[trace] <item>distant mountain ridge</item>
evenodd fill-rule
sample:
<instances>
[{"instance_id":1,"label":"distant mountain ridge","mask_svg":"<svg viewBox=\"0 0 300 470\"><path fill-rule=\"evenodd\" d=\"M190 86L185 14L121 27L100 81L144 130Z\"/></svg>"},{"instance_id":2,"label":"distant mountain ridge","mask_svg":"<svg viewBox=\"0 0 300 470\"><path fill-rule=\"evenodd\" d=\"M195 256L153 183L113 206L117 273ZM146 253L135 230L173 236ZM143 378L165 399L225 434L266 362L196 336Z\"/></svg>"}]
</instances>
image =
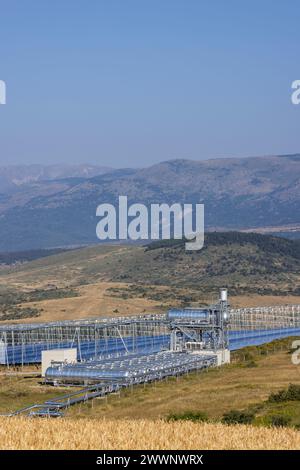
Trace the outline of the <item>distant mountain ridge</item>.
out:
<instances>
[{"instance_id":1,"label":"distant mountain ridge","mask_svg":"<svg viewBox=\"0 0 300 470\"><path fill-rule=\"evenodd\" d=\"M157 203L205 203L206 229L245 229L269 226L282 226L300 223L300 154L293 155L239 158L227 158L196 161L190 160L171 160L154 165L148 168L108 170L100 174L84 177L73 173L73 177L60 178L21 184L17 191L11 193L0 190L0 251L8 251L85 244L97 242L95 231L97 221L95 213L98 205L103 202L117 204L119 195L127 195L130 203L138 202L146 204Z\"/></svg>"},{"instance_id":2,"label":"distant mountain ridge","mask_svg":"<svg viewBox=\"0 0 300 470\"><path fill-rule=\"evenodd\" d=\"M60 164L45 165L39 164L33 164L29 165L22 165L0 166L0 187L2 192L4 188L9 189L32 183L76 177L89 178L112 170L111 168L102 166L83 164L74 165Z\"/></svg>"}]
</instances>

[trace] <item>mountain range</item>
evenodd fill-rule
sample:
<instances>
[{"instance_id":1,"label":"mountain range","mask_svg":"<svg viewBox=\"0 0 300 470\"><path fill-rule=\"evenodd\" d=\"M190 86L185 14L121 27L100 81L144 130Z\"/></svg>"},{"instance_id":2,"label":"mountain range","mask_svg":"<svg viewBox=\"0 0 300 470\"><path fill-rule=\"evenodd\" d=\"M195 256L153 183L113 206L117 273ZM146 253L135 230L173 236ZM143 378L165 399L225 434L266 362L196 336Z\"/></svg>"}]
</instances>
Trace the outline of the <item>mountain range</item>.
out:
<instances>
[{"instance_id":1,"label":"mountain range","mask_svg":"<svg viewBox=\"0 0 300 470\"><path fill-rule=\"evenodd\" d=\"M267 227L277 227L273 231L289 232L290 226L294 228L294 235L300 232L300 154L289 155L242 158L227 158L196 161L183 159L166 161L146 168L134 169L128 168L115 170L104 167L88 165L56 165L45 167L41 165L34 165L22 167L0 167L0 251L10 251L90 244L97 242L95 230L98 219L95 214L97 206L102 203L117 203L119 195L127 195L130 203L138 202L148 205L152 203L205 203L205 222L207 230L263 230Z\"/></svg>"},{"instance_id":2,"label":"mountain range","mask_svg":"<svg viewBox=\"0 0 300 470\"><path fill-rule=\"evenodd\" d=\"M25 185L35 183L62 179L66 178L77 177L87 178L102 174L108 171L111 171L111 168L101 166L80 164L76 165L67 165L57 164L49 165L33 164L31 165L22 165L0 166L0 184L1 192L6 191L13 191Z\"/></svg>"}]
</instances>

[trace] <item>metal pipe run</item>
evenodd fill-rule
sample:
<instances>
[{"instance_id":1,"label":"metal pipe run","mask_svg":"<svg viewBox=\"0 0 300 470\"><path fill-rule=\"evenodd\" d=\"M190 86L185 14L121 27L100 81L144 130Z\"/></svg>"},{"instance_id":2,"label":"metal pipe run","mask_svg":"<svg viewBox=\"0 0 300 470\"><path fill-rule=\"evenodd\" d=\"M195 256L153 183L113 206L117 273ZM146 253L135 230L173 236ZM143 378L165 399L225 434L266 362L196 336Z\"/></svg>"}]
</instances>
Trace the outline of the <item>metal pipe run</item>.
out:
<instances>
[{"instance_id":1,"label":"metal pipe run","mask_svg":"<svg viewBox=\"0 0 300 470\"><path fill-rule=\"evenodd\" d=\"M155 354L141 355L124 355L118 358L107 360L97 360L74 364L54 364L46 370L45 378L45 382L57 385L66 384L75 384L82 383L87 384L101 382L119 383L130 385L161 379L170 375L179 375L187 372L191 370L199 369L211 366L216 363L216 358L213 354L209 355L191 354L184 352L173 352L169 351Z\"/></svg>"}]
</instances>

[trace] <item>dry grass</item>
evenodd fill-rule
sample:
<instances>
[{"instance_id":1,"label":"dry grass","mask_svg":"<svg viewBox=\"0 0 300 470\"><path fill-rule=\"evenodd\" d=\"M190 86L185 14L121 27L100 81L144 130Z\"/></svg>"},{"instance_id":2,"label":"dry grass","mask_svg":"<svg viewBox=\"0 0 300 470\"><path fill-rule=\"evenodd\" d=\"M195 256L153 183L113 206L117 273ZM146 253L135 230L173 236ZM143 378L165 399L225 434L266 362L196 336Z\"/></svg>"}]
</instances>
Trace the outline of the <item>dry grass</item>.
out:
<instances>
[{"instance_id":1,"label":"dry grass","mask_svg":"<svg viewBox=\"0 0 300 470\"><path fill-rule=\"evenodd\" d=\"M130 285L128 283L100 281L77 287L78 297L71 297L30 302L21 304L22 307L29 307L41 309L40 316L36 317L17 320L6 321L6 323L43 322L97 317L126 316L134 315L144 313L161 313L163 309L161 308L162 301L157 301L151 300L146 297L119 298L110 293L109 287L125 289ZM250 307L255 306L295 304L300 303L300 298L295 296L265 296L253 295L251 296L236 296L231 298L231 303L234 308L249 306ZM25 282L17 287L26 290L36 288L39 289L46 287L42 284L28 285ZM58 282L52 284L62 288L66 286ZM209 303L213 300L206 298L202 300ZM168 289L168 286L160 286L160 289Z\"/></svg>"},{"instance_id":2,"label":"dry grass","mask_svg":"<svg viewBox=\"0 0 300 470\"><path fill-rule=\"evenodd\" d=\"M199 424L187 422L168 423L161 420L154 421L146 420L139 421L125 420L78 420L80 421L61 419L56 420L17 418L0 418L0 449L44 450L51 449L90 449L107 450L120 449L124 450L141 449L157 450L196 449L300 449L300 434L297 430L278 428L256 428L252 426L227 426L220 424Z\"/></svg>"},{"instance_id":3,"label":"dry grass","mask_svg":"<svg viewBox=\"0 0 300 470\"><path fill-rule=\"evenodd\" d=\"M41 316L17 320L17 322L30 322L53 321L91 317L125 315L144 313L144 311L151 313L160 312L168 305L179 305L184 297L194 296L196 287L191 288L179 282L177 269L173 257L168 261L156 260L157 252L144 252L143 248L134 246L100 245L36 260L19 266L9 267L0 267L1 288L23 291L38 290L45 290L54 286L61 289L70 288L76 288L79 297L73 297L43 300L30 303L25 303L20 307L29 307L41 309ZM300 296L248 295L231 296L231 303L234 307L294 303L300 303ZM166 295L162 295L154 300L147 297L147 290L145 296L141 295L124 298L116 297L109 291L110 287L119 288L130 291L130 286L136 286L136 274L139 282L144 280L144 285L153 293L166 289ZM233 279L221 276L211 279L212 286L237 282L243 284L237 272L238 277ZM199 294L199 303L210 303L216 299L211 294L211 286L203 284L203 289L206 285L206 293ZM217 253L213 252L203 253L205 264L217 263ZM182 278L188 266L182 260L179 265ZM192 262L190 267L198 276L198 261ZM290 280L287 276L285 281L280 284L282 290L289 287ZM278 290L272 279L267 282L268 287ZM164 277L154 277L164 269ZM249 283L257 283L257 277ZM151 278L154 283L151 291ZM294 285L298 285L296 279Z\"/></svg>"},{"instance_id":4,"label":"dry grass","mask_svg":"<svg viewBox=\"0 0 300 470\"><path fill-rule=\"evenodd\" d=\"M146 299L135 298L123 299L117 298L109 295L109 291L106 290L112 287L127 287L126 283L102 282L94 283L78 287L79 297L45 300L23 304L23 307L37 307L42 309L40 316L36 318L23 319L17 322L41 322L65 320L97 317L126 316L140 314L144 312L151 313L157 313L160 311L159 306L160 303Z\"/></svg>"},{"instance_id":5,"label":"dry grass","mask_svg":"<svg viewBox=\"0 0 300 470\"><path fill-rule=\"evenodd\" d=\"M231 299L231 304L233 308L249 307L266 306L275 305L298 304L300 303L300 297L298 296L286 295L288 296L260 295L251 295L245 296L239 295L241 296L233 296Z\"/></svg>"}]
</instances>

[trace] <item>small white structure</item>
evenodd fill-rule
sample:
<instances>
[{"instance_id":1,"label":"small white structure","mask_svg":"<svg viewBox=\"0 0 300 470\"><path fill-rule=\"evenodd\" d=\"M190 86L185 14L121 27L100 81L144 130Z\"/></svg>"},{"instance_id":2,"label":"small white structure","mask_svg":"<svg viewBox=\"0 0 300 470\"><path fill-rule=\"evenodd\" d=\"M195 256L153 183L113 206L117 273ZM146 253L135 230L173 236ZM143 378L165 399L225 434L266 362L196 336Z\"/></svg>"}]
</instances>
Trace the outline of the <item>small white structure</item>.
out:
<instances>
[{"instance_id":1,"label":"small white structure","mask_svg":"<svg viewBox=\"0 0 300 470\"><path fill-rule=\"evenodd\" d=\"M225 349L217 351L218 363L218 365L226 364L230 363L230 350L228 349Z\"/></svg>"},{"instance_id":2,"label":"small white structure","mask_svg":"<svg viewBox=\"0 0 300 470\"><path fill-rule=\"evenodd\" d=\"M210 351L207 349L201 351L201 354L213 355L217 356L217 366L220 366L224 364L229 364L230 362L230 350L228 349L219 349L216 351Z\"/></svg>"},{"instance_id":3,"label":"small white structure","mask_svg":"<svg viewBox=\"0 0 300 470\"><path fill-rule=\"evenodd\" d=\"M219 349L216 351L214 351L210 349L201 349L200 346L197 350L195 347L193 348L189 348L189 351L193 353L194 354L200 354L204 356L216 356L217 358L217 366L220 366L224 364L229 364L230 362L230 350L228 349ZM194 343L194 347L195 346L200 343ZM193 345L193 343L189 343L187 344Z\"/></svg>"},{"instance_id":4,"label":"small white structure","mask_svg":"<svg viewBox=\"0 0 300 470\"><path fill-rule=\"evenodd\" d=\"M77 362L77 348L70 348L68 349L60 349L44 350L41 355L42 357L42 376L43 378L48 367L50 367L52 362L61 362L72 363Z\"/></svg>"},{"instance_id":5,"label":"small white structure","mask_svg":"<svg viewBox=\"0 0 300 470\"><path fill-rule=\"evenodd\" d=\"M6 364L7 360L6 362L6 357L7 353L6 350L6 343L5 345L4 341L0 341L0 364Z\"/></svg>"},{"instance_id":6,"label":"small white structure","mask_svg":"<svg viewBox=\"0 0 300 470\"><path fill-rule=\"evenodd\" d=\"M220 290L220 298L221 302L227 302L228 298L228 293L227 289L223 288L221 289Z\"/></svg>"}]
</instances>

